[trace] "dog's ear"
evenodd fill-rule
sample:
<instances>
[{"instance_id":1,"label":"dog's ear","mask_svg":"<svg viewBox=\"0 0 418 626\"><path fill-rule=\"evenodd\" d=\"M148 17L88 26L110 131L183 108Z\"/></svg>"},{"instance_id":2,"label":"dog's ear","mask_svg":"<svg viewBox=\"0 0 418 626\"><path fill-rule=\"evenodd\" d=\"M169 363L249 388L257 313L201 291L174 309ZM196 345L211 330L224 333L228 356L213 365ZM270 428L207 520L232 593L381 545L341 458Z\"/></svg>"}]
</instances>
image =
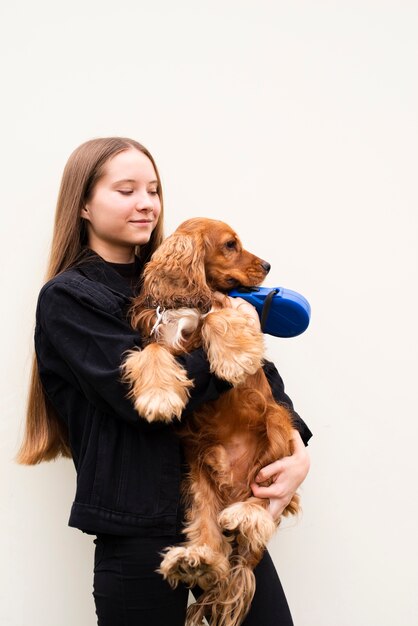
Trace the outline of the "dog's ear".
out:
<instances>
[{"instance_id":1,"label":"dog's ear","mask_svg":"<svg viewBox=\"0 0 418 626\"><path fill-rule=\"evenodd\" d=\"M164 241L154 253L150 261L145 268L141 298L147 306L155 306L159 305L166 308L191 307L206 311L210 309L212 300L211 291L206 282L205 267L205 245L202 233L184 234L175 232Z\"/></svg>"}]
</instances>

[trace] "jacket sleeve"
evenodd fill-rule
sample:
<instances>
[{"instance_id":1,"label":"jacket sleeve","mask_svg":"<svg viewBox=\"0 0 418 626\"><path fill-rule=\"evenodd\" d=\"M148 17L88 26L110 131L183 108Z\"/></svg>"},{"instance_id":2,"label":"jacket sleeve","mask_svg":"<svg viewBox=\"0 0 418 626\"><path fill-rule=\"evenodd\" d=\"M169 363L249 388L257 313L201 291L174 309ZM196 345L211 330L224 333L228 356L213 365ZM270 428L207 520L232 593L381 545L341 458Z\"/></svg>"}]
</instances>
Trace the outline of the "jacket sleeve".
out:
<instances>
[{"instance_id":1,"label":"jacket sleeve","mask_svg":"<svg viewBox=\"0 0 418 626\"><path fill-rule=\"evenodd\" d=\"M295 429L298 430L305 445L308 445L308 442L312 436L311 431L302 419L294 409L292 401L285 392L284 383L274 364L269 361L265 361L263 368L275 399L279 403L285 405L290 411Z\"/></svg>"},{"instance_id":2,"label":"jacket sleeve","mask_svg":"<svg viewBox=\"0 0 418 626\"><path fill-rule=\"evenodd\" d=\"M78 281L52 283L42 290L39 298L37 314L37 328L35 334L35 343L40 371L52 370L83 393L88 400L103 410L132 423L147 422L138 419L138 414L128 396L129 388L121 380L120 367L126 352L140 346L140 337L120 314L115 311L115 304L92 285L82 290ZM216 398L228 385L212 375L203 350L197 350L180 359L194 383L189 404L193 406ZM150 426L157 427L161 422L156 422Z\"/></svg>"}]
</instances>

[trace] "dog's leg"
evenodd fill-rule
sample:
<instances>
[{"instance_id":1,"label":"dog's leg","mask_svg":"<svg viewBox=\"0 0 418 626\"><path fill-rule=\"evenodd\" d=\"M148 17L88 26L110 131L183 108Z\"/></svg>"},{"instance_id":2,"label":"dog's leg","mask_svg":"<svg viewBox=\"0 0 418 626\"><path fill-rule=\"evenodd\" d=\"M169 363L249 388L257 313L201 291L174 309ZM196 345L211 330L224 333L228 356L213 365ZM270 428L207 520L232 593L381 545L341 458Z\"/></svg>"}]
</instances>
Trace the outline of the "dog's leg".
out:
<instances>
[{"instance_id":1,"label":"dog's leg","mask_svg":"<svg viewBox=\"0 0 418 626\"><path fill-rule=\"evenodd\" d=\"M220 527L224 530L235 534L239 548L244 548L245 553L252 567L256 565L261 557L267 544L273 535L277 526L268 510L267 509L269 500L252 497L243 502L238 502L228 506L219 514L218 520ZM239 555L244 551L238 549Z\"/></svg>"},{"instance_id":2,"label":"dog's leg","mask_svg":"<svg viewBox=\"0 0 418 626\"><path fill-rule=\"evenodd\" d=\"M262 334L245 315L240 314L237 310L227 308L210 312L204 319L202 330L202 339L212 370L218 377L226 380L235 385L241 383L247 375L254 374L261 366L264 353L264 339Z\"/></svg>"},{"instance_id":3,"label":"dog's leg","mask_svg":"<svg viewBox=\"0 0 418 626\"><path fill-rule=\"evenodd\" d=\"M203 589L208 589L227 577L230 569L228 559L231 549L229 543L222 533L217 523L217 516L221 507L216 492L204 474L202 468L192 467L188 485L189 506L187 512L187 523L184 533L187 539L183 545L171 547L167 549L159 570L162 575L174 587L181 581L190 586L197 585Z\"/></svg>"},{"instance_id":4,"label":"dog's leg","mask_svg":"<svg viewBox=\"0 0 418 626\"><path fill-rule=\"evenodd\" d=\"M281 520L275 522L268 510L269 500L254 497L250 497L244 501L233 503L220 512L218 519L220 525L223 529L236 534L237 551L251 567L255 567L261 558L266 546L274 533ZM266 386L265 393L267 400L264 413L265 425L265 438L259 442L259 447L254 456L257 460L257 465L253 465L248 477L249 483L253 482L259 470L273 461L292 454L292 431L293 427L289 411L283 406L275 403L273 397L269 400L270 389ZM283 512L283 516L298 513L299 497L295 494ZM263 386L267 385L264 374L261 375L259 388L263 391Z\"/></svg>"},{"instance_id":5,"label":"dog's leg","mask_svg":"<svg viewBox=\"0 0 418 626\"><path fill-rule=\"evenodd\" d=\"M260 505L256 498L252 498L253 502L248 505L245 501L229 506L219 514L218 519L223 525L223 530L227 532L229 551L229 568L228 575L220 578L208 587L204 587L204 592L195 603L190 605L187 611L186 626L200 626L205 616L210 624L221 626L239 626L248 612L255 590L255 578L253 569L262 557L266 543L274 531L275 525L270 515L263 507L263 500Z\"/></svg>"},{"instance_id":6,"label":"dog's leg","mask_svg":"<svg viewBox=\"0 0 418 626\"><path fill-rule=\"evenodd\" d=\"M141 350L131 351L122 366L123 379L131 385L130 395L133 399L135 407L139 414L149 422L159 420L169 422L175 417L179 418L187 402L189 394L189 389L194 383L187 378L187 373L168 350L159 344L153 343Z\"/></svg>"},{"instance_id":7,"label":"dog's leg","mask_svg":"<svg viewBox=\"0 0 418 626\"><path fill-rule=\"evenodd\" d=\"M234 555L231 559L231 571L227 578L221 580L202 594L195 603L188 607L185 626L201 626L205 617L209 624L215 624L219 626L239 626L243 621L250 608L256 585L253 571L240 556Z\"/></svg>"}]
</instances>

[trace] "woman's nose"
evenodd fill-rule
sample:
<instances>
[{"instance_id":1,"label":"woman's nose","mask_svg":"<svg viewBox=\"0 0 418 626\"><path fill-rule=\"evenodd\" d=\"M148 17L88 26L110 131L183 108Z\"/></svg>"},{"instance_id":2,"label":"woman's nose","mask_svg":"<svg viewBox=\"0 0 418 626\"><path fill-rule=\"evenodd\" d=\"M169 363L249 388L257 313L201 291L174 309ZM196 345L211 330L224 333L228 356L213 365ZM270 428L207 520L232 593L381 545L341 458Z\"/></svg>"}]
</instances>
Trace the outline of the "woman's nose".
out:
<instances>
[{"instance_id":1,"label":"woman's nose","mask_svg":"<svg viewBox=\"0 0 418 626\"><path fill-rule=\"evenodd\" d=\"M136 202L135 209L139 211L149 211L153 208L151 200L148 196L148 194L145 194L138 198Z\"/></svg>"}]
</instances>

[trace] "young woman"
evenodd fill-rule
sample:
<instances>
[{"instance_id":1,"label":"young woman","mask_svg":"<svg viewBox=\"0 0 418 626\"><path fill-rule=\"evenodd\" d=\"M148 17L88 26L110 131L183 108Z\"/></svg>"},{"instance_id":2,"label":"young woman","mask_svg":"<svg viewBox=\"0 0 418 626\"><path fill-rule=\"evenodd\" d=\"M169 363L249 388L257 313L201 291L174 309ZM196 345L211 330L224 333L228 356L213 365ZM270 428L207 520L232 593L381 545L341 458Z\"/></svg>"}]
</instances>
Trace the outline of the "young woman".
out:
<instances>
[{"instance_id":1,"label":"young woman","mask_svg":"<svg viewBox=\"0 0 418 626\"><path fill-rule=\"evenodd\" d=\"M184 624L188 590L180 586L173 591L156 571L163 548L181 541L182 511L179 500L179 489L183 467L179 443L173 426L161 423L149 424L137 414L127 396L128 390L120 380L120 366L125 352L140 345L141 339L128 323L127 312L144 264L163 239L163 200L159 174L151 154L137 141L117 137L89 140L74 151L65 168L59 194L47 282L40 292L36 314L35 355L29 398L25 436L18 457L20 463L34 464L61 456L72 457L77 473L77 489L68 524L96 536L94 595L99 626L180 626ZM271 515L278 517L308 472L309 462L305 447L312 433L295 412L294 454L263 469L259 478L276 477L269 488L252 485L255 496L270 498ZM256 570L257 591L245 625L289 626L292 622L286 600L270 557L267 552ZM187 410L218 397L229 385L211 375L203 350L197 350L180 358L194 384ZM265 369L276 399L292 408L291 400L284 393L283 383L273 364L267 362ZM232 306L245 306L254 319L259 320L254 308L243 301L234 300Z\"/></svg>"}]
</instances>

